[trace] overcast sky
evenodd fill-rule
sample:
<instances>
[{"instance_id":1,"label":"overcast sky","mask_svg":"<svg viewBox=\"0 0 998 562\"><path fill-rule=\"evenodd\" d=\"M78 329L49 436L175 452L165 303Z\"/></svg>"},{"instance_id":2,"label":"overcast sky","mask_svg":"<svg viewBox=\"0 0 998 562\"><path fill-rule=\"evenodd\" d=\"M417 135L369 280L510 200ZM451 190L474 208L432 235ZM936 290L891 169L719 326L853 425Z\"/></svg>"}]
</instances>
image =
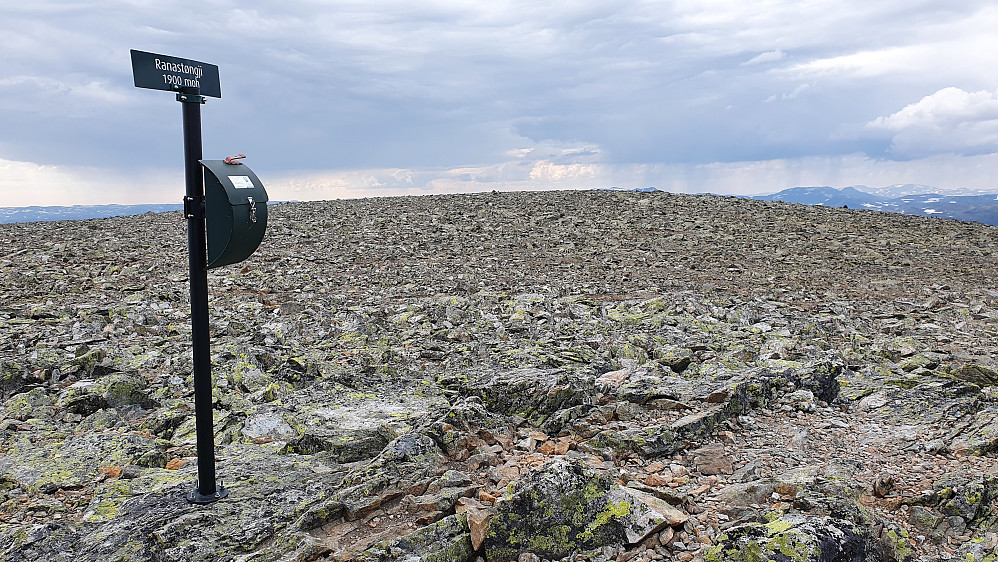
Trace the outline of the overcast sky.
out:
<instances>
[{"instance_id":1,"label":"overcast sky","mask_svg":"<svg viewBox=\"0 0 998 562\"><path fill-rule=\"evenodd\" d=\"M998 5L992 0L865 0L476 2L181 0L176 2L4 0L0 10L0 206L176 202L184 195L181 106L171 93L133 87L130 48L212 63L220 68L222 96L202 106L205 158L242 152L275 199L310 199L466 191L655 186L663 190L731 194L773 192L792 186L919 183L942 188L998 189Z\"/></svg>"}]
</instances>

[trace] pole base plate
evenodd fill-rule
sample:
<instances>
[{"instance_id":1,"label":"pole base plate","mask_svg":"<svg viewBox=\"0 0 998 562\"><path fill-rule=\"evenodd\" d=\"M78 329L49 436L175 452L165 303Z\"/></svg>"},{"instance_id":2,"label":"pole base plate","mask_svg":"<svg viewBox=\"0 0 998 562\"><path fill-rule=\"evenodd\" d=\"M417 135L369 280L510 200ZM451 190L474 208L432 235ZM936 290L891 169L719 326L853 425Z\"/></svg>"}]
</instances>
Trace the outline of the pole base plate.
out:
<instances>
[{"instance_id":1,"label":"pole base plate","mask_svg":"<svg viewBox=\"0 0 998 562\"><path fill-rule=\"evenodd\" d=\"M189 503L196 504L209 504L229 496L229 490L224 487L224 483L220 483L216 488L216 492L213 494L201 494L199 490L198 482L195 481L194 489L186 495L186 499Z\"/></svg>"}]
</instances>

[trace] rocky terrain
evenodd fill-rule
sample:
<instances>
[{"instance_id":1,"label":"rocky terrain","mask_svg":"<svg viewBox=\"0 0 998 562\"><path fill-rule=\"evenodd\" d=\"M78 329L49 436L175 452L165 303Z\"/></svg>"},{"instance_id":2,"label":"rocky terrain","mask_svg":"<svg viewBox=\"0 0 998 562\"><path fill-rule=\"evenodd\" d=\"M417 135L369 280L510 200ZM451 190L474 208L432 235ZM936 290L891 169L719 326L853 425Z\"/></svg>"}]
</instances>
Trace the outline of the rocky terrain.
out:
<instances>
[{"instance_id":1,"label":"rocky terrain","mask_svg":"<svg viewBox=\"0 0 998 562\"><path fill-rule=\"evenodd\" d=\"M917 561L998 559L998 471L998 298L995 227L922 217L721 197L597 191L453 195L271 205L267 238L249 261L209 272L217 468L230 497L199 507L184 501L196 474L185 225L179 213L0 226L0 560L105 561L268 560L447 561Z\"/></svg>"}]
</instances>

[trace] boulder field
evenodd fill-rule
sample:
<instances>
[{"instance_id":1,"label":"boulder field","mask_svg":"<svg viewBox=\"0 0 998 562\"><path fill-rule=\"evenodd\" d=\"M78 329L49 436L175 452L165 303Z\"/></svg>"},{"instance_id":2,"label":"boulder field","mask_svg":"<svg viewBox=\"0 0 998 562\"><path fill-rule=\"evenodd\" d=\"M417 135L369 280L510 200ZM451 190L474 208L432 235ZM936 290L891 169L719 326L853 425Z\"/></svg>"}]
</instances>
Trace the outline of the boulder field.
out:
<instances>
[{"instance_id":1,"label":"boulder field","mask_svg":"<svg viewBox=\"0 0 998 562\"><path fill-rule=\"evenodd\" d=\"M230 497L201 507L184 500L197 475L185 225L179 212L91 220L0 225L0 561L270 561L461 562L620 561L873 562L998 561L998 266L998 229L978 223L702 195L573 191L378 198L272 205L264 244L247 262L209 271L216 467Z\"/></svg>"}]
</instances>

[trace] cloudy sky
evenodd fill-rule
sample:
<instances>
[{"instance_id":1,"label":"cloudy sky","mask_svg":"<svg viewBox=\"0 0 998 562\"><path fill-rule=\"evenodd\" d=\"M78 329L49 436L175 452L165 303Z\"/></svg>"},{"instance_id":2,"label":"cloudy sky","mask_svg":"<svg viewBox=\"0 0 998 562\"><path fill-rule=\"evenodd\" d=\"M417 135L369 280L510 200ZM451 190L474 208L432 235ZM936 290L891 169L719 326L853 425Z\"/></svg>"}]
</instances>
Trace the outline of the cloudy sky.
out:
<instances>
[{"instance_id":1,"label":"cloudy sky","mask_svg":"<svg viewBox=\"0 0 998 562\"><path fill-rule=\"evenodd\" d=\"M181 0L167 3L136 0L0 1L0 206L175 202L184 194L181 107L170 93L133 87L130 48L217 64L223 96L202 106L205 157L216 158L240 152L268 186L272 199L315 199L469 191L654 186L671 191L735 194L774 192L791 186L920 183L942 188L998 189L998 5L992 0L775 0L488 2Z\"/></svg>"}]
</instances>

